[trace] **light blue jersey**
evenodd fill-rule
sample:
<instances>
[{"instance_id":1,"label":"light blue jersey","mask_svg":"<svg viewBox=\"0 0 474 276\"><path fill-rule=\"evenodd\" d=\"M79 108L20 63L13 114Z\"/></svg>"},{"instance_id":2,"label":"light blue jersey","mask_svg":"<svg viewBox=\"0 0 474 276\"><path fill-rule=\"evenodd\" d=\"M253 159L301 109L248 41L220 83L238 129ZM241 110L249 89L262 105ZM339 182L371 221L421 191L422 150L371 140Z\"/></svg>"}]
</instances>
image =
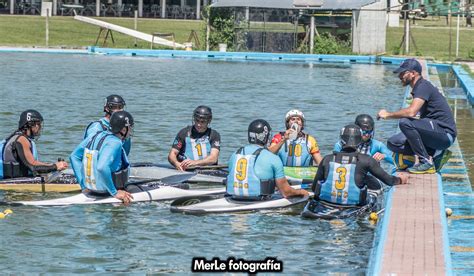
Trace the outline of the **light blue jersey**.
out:
<instances>
[{"instance_id":1,"label":"light blue jersey","mask_svg":"<svg viewBox=\"0 0 474 276\"><path fill-rule=\"evenodd\" d=\"M105 131L110 131L110 124L109 120L104 117L97 121L91 122L86 128L83 139L87 139L86 138L94 135L98 132ZM129 155L131 148L131 139L129 138L123 142L123 147L127 155Z\"/></svg>"},{"instance_id":2,"label":"light blue jersey","mask_svg":"<svg viewBox=\"0 0 474 276\"><path fill-rule=\"evenodd\" d=\"M227 180L227 194L243 197L256 197L273 193L275 186L274 181L277 179L285 178L284 169L282 162L278 156L265 149L261 146L253 145L248 145L240 149L231 156L228 163L229 165L229 174Z\"/></svg>"},{"instance_id":3,"label":"light blue jersey","mask_svg":"<svg viewBox=\"0 0 474 276\"><path fill-rule=\"evenodd\" d=\"M71 166L78 181L82 189L88 189L100 193L107 192L114 197L117 193L117 185L120 183L114 183L114 175L124 172L128 173L129 164L127 156L123 148L122 141L112 133L103 131L87 138L80 143L73 152L70 157Z\"/></svg>"},{"instance_id":4,"label":"light blue jersey","mask_svg":"<svg viewBox=\"0 0 474 276\"><path fill-rule=\"evenodd\" d=\"M372 138L369 143L365 143L362 145L363 147L358 149L359 152L365 154L372 156L378 152L384 155L384 160L389 163L393 165L394 164L392 156L392 153L385 144L377 140ZM341 142L337 142L334 146L334 152L341 152L342 148Z\"/></svg>"}]
</instances>

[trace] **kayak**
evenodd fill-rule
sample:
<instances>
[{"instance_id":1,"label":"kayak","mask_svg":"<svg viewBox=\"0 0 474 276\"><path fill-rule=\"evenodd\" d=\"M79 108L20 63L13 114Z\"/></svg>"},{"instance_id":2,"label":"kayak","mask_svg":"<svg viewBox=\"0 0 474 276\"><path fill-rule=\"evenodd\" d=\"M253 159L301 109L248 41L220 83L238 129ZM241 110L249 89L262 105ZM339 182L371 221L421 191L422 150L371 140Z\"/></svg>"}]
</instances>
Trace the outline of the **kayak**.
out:
<instances>
[{"instance_id":1,"label":"kayak","mask_svg":"<svg viewBox=\"0 0 474 276\"><path fill-rule=\"evenodd\" d=\"M23 192L58 192L62 193L71 192L76 192L81 190L79 185L76 183L76 179L73 175L65 173L60 173L54 181L47 183L47 178L43 177L25 177L10 179L0 180L0 190Z\"/></svg>"},{"instance_id":2,"label":"kayak","mask_svg":"<svg viewBox=\"0 0 474 276\"><path fill-rule=\"evenodd\" d=\"M21 192L74 192L81 191L80 185L76 181L72 169L68 169L59 173L55 173L54 181L48 181L48 176L40 177L26 177L0 180L0 190L5 190ZM189 175L191 172L182 172L174 169L154 166L145 166L141 167L132 167L130 178L133 179L159 179L172 176L182 176ZM194 173L192 177L186 180L187 183L192 183L223 184L226 178L221 177Z\"/></svg>"},{"instance_id":3,"label":"kayak","mask_svg":"<svg viewBox=\"0 0 474 276\"><path fill-rule=\"evenodd\" d=\"M28 177L0 180L0 190L5 190L21 192L77 192L81 190L74 177L72 169L68 169L60 173L56 173L55 180L50 182L46 180L49 177ZM146 163L136 163L131 168L131 179L135 178L140 179L156 179L172 176L176 176L189 174L189 172L184 172L171 168L167 165ZM209 168L203 167L194 170L195 174L185 182L200 184L213 184L217 185L224 184L226 180L227 170L213 168L216 166L209 166ZM284 167L286 177L291 185L299 185L308 183L312 183L318 167Z\"/></svg>"},{"instance_id":4,"label":"kayak","mask_svg":"<svg viewBox=\"0 0 474 276\"><path fill-rule=\"evenodd\" d=\"M239 200L232 199L229 195L222 198L218 198L210 196L198 197L188 197L175 200L171 204L171 212L197 215L201 214L218 213L252 212L256 211L272 209L279 209L301 204L307 201L309 197L300 197L284 198L279 194L275 194L270 199L257 201Z\"/></svg>"},{"instance_id":5,"label":"kayak","mask_svg":"<svg viewBox=\"0 0 474 276\"><path fill-rule=\"evenodd\" d=\"M381 194L382 194L382 190L369 190L367 197L367 204L363 206L345 206L328 202L321 200L318 201L313 199L307 203L301 215L301 216L305 218L316 219L325 219L329 220L334 219L339 219L352 218L364 215L370 212L374 211L379 208L378 200Z\"/></svg>"},{"instance_id":6,"label":"kayak","mask_svg":"<svg viewBox=\"0 0 474 276\"><path fill-rule=\"evenodd\" d=\"M223 194L226 190L223 188L207 189L195 189L191 190L170 186L154 186L153 188L142 192L133 193L133 202L148 202L153 201L174 200L183 197L213 195ZM8 203L8 205L46 206L56 206L79 205L104 204L113 204L122 203L122 201L110 196L103 196L88 192L68 197L55 199L35 201L19 201Z\"/></svg>"},{"instance_id":7,"label":"kayak","mask_svg":"<svg viewBox=\"0 0 474 276\"><path fill-rule=\"evenodd\" d=\"M172 175L189 174L189 172L185 172L179 171L175 169L163 167L153 166L142 166L138 167L131 167L131 177L140 178L162 178L167 177ZM226 179L225 177L222 177L197 173L193 177L187 180L187 182L192 183L198 183L219 184L223 184Z\"/></svg>"},{"instance_id":8,"label":"kayak","mask_svg":"<svg viewBox=\"0 0 474 276\"><path fill-rule=\"evenodd\" d=\"M311 166L309 167L284 167L284 172L287 179L290 184L291 185L295 185L308 184L313 183L313 181L316 175L318 167Z\"/></svg>"}]
</instances>

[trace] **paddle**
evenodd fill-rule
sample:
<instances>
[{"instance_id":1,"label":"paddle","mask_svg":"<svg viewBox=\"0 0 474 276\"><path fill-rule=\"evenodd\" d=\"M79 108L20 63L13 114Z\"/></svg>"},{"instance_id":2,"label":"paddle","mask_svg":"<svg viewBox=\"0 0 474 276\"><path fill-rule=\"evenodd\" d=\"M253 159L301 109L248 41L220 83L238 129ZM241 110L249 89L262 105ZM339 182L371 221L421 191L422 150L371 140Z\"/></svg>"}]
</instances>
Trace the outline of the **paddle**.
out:
<instances>
[{"instance_id":1,"label":"paddle","mask_svg":"<svg viewBox=\"0 0 474 276\"><path fill-rule=\"evenodd\" d=\"M187 170L205 170L207 169L212 170L223 169L227 169L228 167L228 165L226 164L222 164L220 165L213 165L191 166L186 169Z\"/></svg>"},{"instance_id":2,"label":"paddle","mask_svg":"<svg viewBox=\"0 0 474 276\"><path fill-rule=\"evenodd\" d=\"M169 185L182 183L188 180L196 175L195 173L182 173L184 174L173 175L166 177L162 178L148 179L142 180L144 181L128 182L127 184L139 185L154 182L160 182L164 184L169 184Z\"/></svg>"}]
</instances>

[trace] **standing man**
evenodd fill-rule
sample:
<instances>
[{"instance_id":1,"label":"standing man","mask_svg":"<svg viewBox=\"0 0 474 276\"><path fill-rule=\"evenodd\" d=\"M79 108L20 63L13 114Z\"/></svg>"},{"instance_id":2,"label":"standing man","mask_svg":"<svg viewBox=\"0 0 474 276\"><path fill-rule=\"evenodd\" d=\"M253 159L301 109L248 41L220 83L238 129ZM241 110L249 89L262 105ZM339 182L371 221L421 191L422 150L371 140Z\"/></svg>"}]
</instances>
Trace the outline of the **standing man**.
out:
<instances>
[{"instance_id":1,"label":"standing man","mask_svg":"<svg viewBox=\"0 0 474 276\"><path fill-rule=\"evenodd\" d=\"M62 160L55 163L46 163L38 161L38 156L36 148L35 140L40 137L43 126L43 117L38 111L31 109L22 112L20 116L18 128L14 133L4 140L0 142L0 179L23 177L63 170L68 168L68 164Z\"/></svg>"},{"instance_id":2,"label":"standing man","mask_svg":"<svg viewBox=\"0 0 474 276\"><path fill-rule=\"evenodd\" d=\"M312 136L303 132L305 124L305 115L299 110L294 109L286 113L285 120L286 131L278 133L274 136L268 149L272 152L278 155L285 166L293 167L298 166L309 167L307 166L317 165L321 162L322 158L316 139Z\"/></svg>"},{"instance_id":3,"label":"standing man","mask_svg":"<svg viewBox=\"0 0 474 276\"><path fill-rule=\"evenodd\" d=\"M457 135L457 131L456 126L452 112L446 100L440 92L428 81L421 77L422 68L419 62L414 59L406 59L394 73L397 73L404 87L410 85L412 89L411 93L413 97L412 103L406 108L393 112L389 112L383 109L378 112L378 117L384 119L399 119L399 127L401 132L388 139L387 144L390 150L397 154L417 155L419 159L419 163L408 169L410 173L421 174L430 174L440 170L450 153L447 149L452 145ZM414 118L418 112L421 115L419 119Z\"/></svg>"},{"instance_id":4,"label":"standing man","mask_svg":"<svg viewBox=\"0 0 474 276\"><path fill-rule=\"evenodd\" d=\"M209 126L212 120L212 109L203 105L196 108L193 113L193 125L185 127L178 132L168 156L168 161L178 170L184 171L191 166L217 165L220 148L220 134Z\"/></svg>"},{"instance_id":5,"label":"standing man","mask_svg":"<svg viewBox=\"0 0 474 276\"><path fill-rule=\"evenodd\" d=\"M130 203L133 198L131 194L125 190L128 181L130 165L127 156L123 147L123 141L132 136L134 123L132 115L126 111L115 111L110 118L110 131L101 131L87 138L80 143L73 152L70 157L71 164L75 175L80 185L83 190L88 190L97 194L109 195L121 200L126 204Z\"/></svg>"},{"instance_id":6,"label":"standing man","mask_svg":"<svg viewBox=\"0 0 474 276\"><path fill-rule=\"evenodd\" d=\"M227 194L231 195L234 199L251 200L264 200L274 194L276 186L284 198L295 196L307 196L308 192L303 189L297 190L292 188L285 177L283 165L280 159L265 148L269 143L271 135L271 127L265 120L257 119L252 122L248 128L248 140L250 144L240 148L237 152L233 153L229 160L229 174L227 178Z\"/></svg>"},{"instance_id":7,"label":"standing man","mask_svg":"<svg viewBox=\"0 0 474 276\"><path fill-rule=\"evenodd\" d=\"M125 101L122 97L118 95L112 94L105 98L105 101L103 109L105 113L104 117L96 121L91 122L86 128L83 139L85 139L90 136L94 135L98 132L110 130L110 118L113 112L120 111L124 110L126 105ZM124 141L124 148L128 156L131 149L131 139L129 138Z\"/></svg>"}]
</instances>

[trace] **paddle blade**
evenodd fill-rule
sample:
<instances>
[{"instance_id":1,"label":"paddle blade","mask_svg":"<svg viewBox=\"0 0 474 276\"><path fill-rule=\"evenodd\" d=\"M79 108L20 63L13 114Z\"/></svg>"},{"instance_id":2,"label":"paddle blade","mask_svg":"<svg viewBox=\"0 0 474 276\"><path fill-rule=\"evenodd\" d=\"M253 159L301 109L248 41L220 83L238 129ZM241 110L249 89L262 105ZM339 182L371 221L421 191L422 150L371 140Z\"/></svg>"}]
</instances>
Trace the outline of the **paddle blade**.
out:
<instances>
[{"instance_id":1,"label":"paddle blade","mask_svg":"<svg viewBox=\"0 0 474 276\"><path fill-rule=\"evenodd\" d=\"M175 184L184 182L190 179L195 176L196 176L196 173L180 173L182 174L173 175L159 179L161 180L161 182L168 184Z\"/></svg>"}]
</instances>

